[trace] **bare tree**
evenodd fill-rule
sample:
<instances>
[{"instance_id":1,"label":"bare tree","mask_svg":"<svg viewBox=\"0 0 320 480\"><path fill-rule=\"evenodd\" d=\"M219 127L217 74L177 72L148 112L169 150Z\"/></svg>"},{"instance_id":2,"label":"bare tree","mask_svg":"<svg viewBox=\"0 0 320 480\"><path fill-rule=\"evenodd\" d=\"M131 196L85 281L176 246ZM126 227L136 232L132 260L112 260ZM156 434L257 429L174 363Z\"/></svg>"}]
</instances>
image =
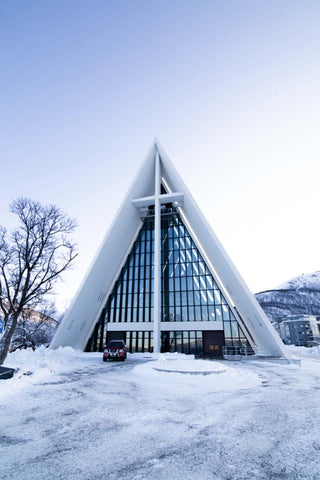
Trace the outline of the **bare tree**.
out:
<instances>
[{"instance_id":1,"label":"bare tree","mask_svg":"<svg viewBox=\"0 0 320 480\"><path fill-rule=\"evenodd\" d=\"M70 240L70 234L74 231L75 222L54 205L44 206L39 203L26 198L19 198L10 205L11 212L17 215L21 225L12 232L9 238L5 229L0 226L0 310L3 314L5 325L5 331L0 342L0 365L4 362L10 347L11 341L20 316L24 309L28 308L41 311L45 304L47 295L52 293L55 282L59 279L62 273L70 267L76 256L75 246Z\"/></svg>"},{"instance_id":2,"label":"bare tree","mask_svg":"<svg viewBox=\"0 0 320 480\"><path fill-rule=\"evenodd\" d=\"M16 350L18 348L37 347L43 344L49 344L53 337L59 323L52 318L56 316L56 310L53 302L45 305L45 309L40 312L33 310L28 307L24 308L19 317L15 331L13 335L9 352Z\"/></svg>"}]
</instances>

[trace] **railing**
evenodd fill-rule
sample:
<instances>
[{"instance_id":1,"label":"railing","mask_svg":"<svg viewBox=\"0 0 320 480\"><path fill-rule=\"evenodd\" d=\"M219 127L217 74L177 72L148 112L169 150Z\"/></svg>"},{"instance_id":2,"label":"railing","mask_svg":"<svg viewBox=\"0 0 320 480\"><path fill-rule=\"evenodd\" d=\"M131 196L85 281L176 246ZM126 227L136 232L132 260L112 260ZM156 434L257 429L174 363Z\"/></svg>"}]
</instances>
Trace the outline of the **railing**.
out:
<instances>
[{"instance_id":1,"label":"railing","mask_svg":"<svg viewBox=\"0 0 320 480\"><path fill-rule=\"evenodd\" d=\"M227 359L229 358L233 359L240 358L256 354L252 347L247 345L235 346L229 346L227 345L222 347L223 356Z\"/></svg>"}]
</instances>

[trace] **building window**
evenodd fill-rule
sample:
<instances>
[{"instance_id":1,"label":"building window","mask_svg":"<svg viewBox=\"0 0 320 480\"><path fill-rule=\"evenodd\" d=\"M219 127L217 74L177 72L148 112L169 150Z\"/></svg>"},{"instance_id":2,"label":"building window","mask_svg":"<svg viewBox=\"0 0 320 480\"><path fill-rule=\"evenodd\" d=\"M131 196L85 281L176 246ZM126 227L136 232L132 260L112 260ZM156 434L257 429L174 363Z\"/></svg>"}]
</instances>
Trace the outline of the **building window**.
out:
<instances>
[{"instance_id":1,"label":"building window","mask_svg":"<svg viewBox=\"0 0 320 480\"><path fill-rule=\"evenodd\" d=\"M225 333L226 345L236 345L248 343L238 324L234 315L216 281L210 272L177 211L173 208L165 208L162 213L161 224L161 320L167 322L196 321L200 322L209 321L217 321L222 322ZM106 341L107 323L153 323L153 308L154 218L153 213L146 217L132 249L129 254L105 306L99 325L93 334L99 336L99 342L94 341L89 344L98 348ZM196 336L186 342L182 334L181 338L175 337L174 344L178 351L184 351L186 345L193 344L191 350L198 349ZM141 335L136 338L130 338L133 351L144 351L146 342Z\"/></svg>"}]
</instances>

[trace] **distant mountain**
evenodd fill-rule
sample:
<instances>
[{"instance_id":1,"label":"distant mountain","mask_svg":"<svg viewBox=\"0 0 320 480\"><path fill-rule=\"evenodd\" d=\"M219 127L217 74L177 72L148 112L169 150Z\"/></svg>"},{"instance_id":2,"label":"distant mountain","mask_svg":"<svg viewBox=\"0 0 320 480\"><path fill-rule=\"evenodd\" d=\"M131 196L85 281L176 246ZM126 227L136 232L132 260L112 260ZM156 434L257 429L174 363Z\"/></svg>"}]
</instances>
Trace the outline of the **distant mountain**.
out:
<instances>
[{"instance_id":1,"label":"distant mountain","mask_svg":"<svg viewBox=\"0 0 320 480\"><path fill-rule=\"evenodd\" d=\"M303 274L294 278L274 289L261 292L254 295L267 315L272 322L278 322L288 315L301 314L307 314L320 316L320 270L310 274Z\"/></svg>"}]
</instances>

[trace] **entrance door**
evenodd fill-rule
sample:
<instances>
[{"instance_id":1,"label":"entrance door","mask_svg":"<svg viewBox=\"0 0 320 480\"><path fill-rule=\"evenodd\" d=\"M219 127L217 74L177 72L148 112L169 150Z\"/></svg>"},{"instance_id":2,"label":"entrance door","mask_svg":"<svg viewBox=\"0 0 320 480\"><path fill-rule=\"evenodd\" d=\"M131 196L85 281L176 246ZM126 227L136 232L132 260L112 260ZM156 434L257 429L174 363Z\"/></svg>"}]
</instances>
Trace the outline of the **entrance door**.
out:
<instances>
[{"instance_id":1,"label":"entrance door","mask_svg":"<svg viewBox=\"0 0 320 480\"><path fill-rule=\"evenodd\" d=\"M107 333L107 343L111 340L124 340L125 343L126 341L126 332L120 331L110 331L108 332Z\"/></svg>"},{"instance_id":2,"label":"entrance door","mask_svg":"<svg viewBox=\"0 0 320 480\"><path fill-rule=\"evenodd\" d=\"M161 352L170 352L170 332L161 332Z\"/></svg>"},{"instance_id":3,"label":"entrance door","mask_svg":"<svg viewBox=\"0 0 320 480\"><path fill-rule=\"evenodd\" d=\"M204 356L216 358L220 358L223 356L222 352L222 348L225 343L224 331L203 331L203 350Z\"/></svg>"}]
</instances>

